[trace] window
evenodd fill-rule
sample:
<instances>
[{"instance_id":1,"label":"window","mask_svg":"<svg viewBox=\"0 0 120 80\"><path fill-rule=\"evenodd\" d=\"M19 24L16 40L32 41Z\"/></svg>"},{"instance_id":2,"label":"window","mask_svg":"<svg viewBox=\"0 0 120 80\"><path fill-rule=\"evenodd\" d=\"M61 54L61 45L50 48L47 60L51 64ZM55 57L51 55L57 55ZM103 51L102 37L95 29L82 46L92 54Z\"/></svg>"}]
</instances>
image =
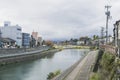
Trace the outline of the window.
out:
<instances>
[{"instance_id":1,"label":"window","mask_svg":"<svg viewBox=\"0 0 120 80\"><path fill-rule=\"evenodd\" d=\"M23 39L21 37L17 37L17 39Z\"/></svg>"},{"instance_id":2,"label":"window","mask_svg":"<svg viewBox=\"0 0 120 80\"><path fill-rule=\"evenodd\" d=\"M19 31L21 31L21 29L19 28L16 29Z\"/></svg>"}]
</instances>

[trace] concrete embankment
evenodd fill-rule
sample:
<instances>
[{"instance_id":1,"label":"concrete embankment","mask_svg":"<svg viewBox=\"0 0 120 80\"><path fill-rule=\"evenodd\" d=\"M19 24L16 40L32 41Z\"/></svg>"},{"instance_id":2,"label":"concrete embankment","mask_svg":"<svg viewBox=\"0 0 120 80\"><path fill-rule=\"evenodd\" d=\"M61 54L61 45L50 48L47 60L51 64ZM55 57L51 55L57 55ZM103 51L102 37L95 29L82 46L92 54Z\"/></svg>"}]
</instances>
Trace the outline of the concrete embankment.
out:
<instances>
[{"instance_id":1,"label":"concrete embankment","mask_svg":"<svg viewBox=\"0 0 120 80\"><path fill-rule=\"evenodd\" d=\"M16 54L20 53L29 52L38 50L46 48L50 48L49 47L45 47L41 46L42 47L29 48L1 48L0 51L0 56L2 54L6 55L4 54L15 54L18 53Z\"/></svg>"},{"instance_id":2,"label":"concrete embankment","mask_svg":"<svg viewBox=\"0 0 120 80\"><path fill-rule=\"evenodd\" d=\"M95 62L96 57L98 53L97 51L93 51L89 52L82 60L80 60L73 65L65 71L55 78L52 80L88 80L90 72L90 69L91 67Z\"/></svg>"},{"instance_id":3,"label":"concrete embankment","mask_svg":"<svg viewBox=\"0 0 120 80\"><path fill-rule=\"evenodd\" d=\"M15 63L25 61L37 59L44 57L48 55L54 54L54 53L59 51L59 49L51 49L53 50L48 50L40 51L42 50L28 52L25 52L19 55L14 55L10 56L8 55L0 57L0 64L1 66L4 65L12 63ZM25 53L27 54L24 54Z\"/></svg>"},{"instance_id":4,"label":"concrete embankment","mask_svg":"<svg viewBox=\"0 0 120 80\"><path fill-rule=\"evenodd\" d=\"M52 79L53 80L64 80L64 78L70 74L77 66L81 61L83 59L81 59L67 69L59 75Z\"/></svg>"}]
</instances>

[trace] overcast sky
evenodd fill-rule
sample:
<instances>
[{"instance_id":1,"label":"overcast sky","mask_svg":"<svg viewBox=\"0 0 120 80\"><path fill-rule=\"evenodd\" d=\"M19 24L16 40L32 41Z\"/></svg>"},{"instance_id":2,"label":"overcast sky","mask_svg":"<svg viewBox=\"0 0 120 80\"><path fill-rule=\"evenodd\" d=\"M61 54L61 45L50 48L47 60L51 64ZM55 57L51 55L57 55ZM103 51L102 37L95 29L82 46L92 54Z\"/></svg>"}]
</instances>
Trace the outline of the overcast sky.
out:
<instances>
[{"instance_id":1,"label":"overcast sky","mask_svg":"<svg viewBox=\"0 0 120 80\"><path fill-rule=\"evenodd\" d=\"M58 39L63 39L78 38L82 36L91 36L94 34L100 34L100 31L101 27L105 27L106 16L105 15L105 10L104 6L108 4L112 5L111 12L112 17L110 21L109 22L109 33L112 34L113 25L115 22L115 21L120 19L120 0L0 0L0 25L3 25L3 22L6 21L11 21L11 24L15 25L16 24L20 25L22 28L24 33L25 32L31 33L33 30L39 32L39 35L43 37L43 39L53 39L51 40Z\"/></svg>"}]
</instances>

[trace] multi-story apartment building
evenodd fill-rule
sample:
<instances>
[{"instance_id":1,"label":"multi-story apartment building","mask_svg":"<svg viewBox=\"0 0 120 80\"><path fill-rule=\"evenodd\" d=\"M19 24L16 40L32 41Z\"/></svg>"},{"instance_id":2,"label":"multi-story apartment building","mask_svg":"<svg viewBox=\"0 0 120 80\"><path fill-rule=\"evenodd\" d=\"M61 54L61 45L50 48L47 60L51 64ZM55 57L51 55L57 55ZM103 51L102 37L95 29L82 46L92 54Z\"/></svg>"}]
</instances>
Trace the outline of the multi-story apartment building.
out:
<instances>
[{"instance_id":1,"label":"multi-story apartment building","mask_svg":"<svg viewBox=\"0 0 120 80\"><path fill-rule=\"evenodd\" d=\"M32 36L36 41L35 45L37 46L38 34L38 32L34 32L33 30L32 35Z\"/></svg>"},{"instance_id":2,"label":"multi-story apartment building","mask_svg":"<svg viewBox=\"0 0 120 80\"><path fill-rule=\"evenodd\" d=\"M120 58L120 19L118 22L117 20L115 24L114 25L113 34L114 32L113 36L114 34L114 45L118 48L117 53L118 51L118 55Z\"/></svg>"},{"instance_id":3,"label":"multi-story apartment building","mask_svg":"<svg viewBox=\"0 0 120 80\"><path fill-rule=\"evenodd\" d=\"M42 45L42 36L41 38L38 34L38 32L34 32L33 30L32 35L33 39L34 38L36 42L35 41L35 46L39 46Z\"/></svg>"},{"instance_id":4,"label":"multi-story apartment building","mask_svg":"<svg viewBox=\"0 0 120 80\"><path fill-rule=\"evenodd\" d=\"M28 33L22 33L22 46L25 47L29 47L30 45L30 34Z\"/></svg>"},{"instance_id":5,"label":"multi-story apartment building","mask_svg":"<svg viewBox=\"0 0 120 80\"><path fill-rule=\"evenodd\" d=\"M22 28L18 25L10 25L12 24L8 21L5 21L4 24L5 25L0 27L0 28L2 35L3 38L10 38L16 41L16 43L18 46L22 46Z\"/></svg>"},{"instance_id":6,"label":"multi-story apartment building","mask_svg":"<svg viewBox=\"0 0 120 80\"><path fill-rule=\"evenodd\" d=\"M32 34L33 38L35 38L36 41L38 38L38 32L34 32L33 30Z\"/></svg>"}]
</instances>

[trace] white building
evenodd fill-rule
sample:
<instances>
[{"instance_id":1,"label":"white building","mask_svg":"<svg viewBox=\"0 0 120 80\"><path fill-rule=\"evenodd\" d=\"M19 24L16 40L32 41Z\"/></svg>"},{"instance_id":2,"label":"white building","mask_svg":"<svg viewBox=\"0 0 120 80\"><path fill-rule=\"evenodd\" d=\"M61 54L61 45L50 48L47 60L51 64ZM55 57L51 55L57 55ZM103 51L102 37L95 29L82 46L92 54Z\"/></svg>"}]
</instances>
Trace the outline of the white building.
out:
<instances>
[{"instance_id":1,"label":"white building","mask_svg":"<svg viewBox=\"0 0 120 80\"><path fill-rule=\"evenodd\" d=\"M19 26L18 25L12 26L10 22L8 21L6 22L4 22L4 26L1 26L0 29L2 33L2 37L5 38L10 38L16 41L16 43L18 46L22 46L22 28Z\"/></svg>"},{"instance_id":2,"label":"white building","mask_svg":"<svg viewBox=\"0 0 120 80\"><path fill-rule=\"evenodd\" d=\"M85 44L84 43L84 41L77 41L77 45Z\"/></svg>"},{"instance_id":3,"label":"white building","mask_svg":"<svg viewBox=\"0 0 120 80\"><path fill-rule=\"evenodd\" d=\"M114 43L115 47L119 48L118 49L117 51L119 52L117 52L119 57L120 57L120 20L116 21L116 23L114 25L114 30L113 28L114 36Z\"/></svg>"},{"instance_id":4,"label":"white building","mask_svg":"<svg viewBox=\"0 0 120 80\"><path fill-rule=\"evenodd\" d=\"M37 44L38 46L42 45L42 37L38 37Z\"/></svg>"}]
</instances>

